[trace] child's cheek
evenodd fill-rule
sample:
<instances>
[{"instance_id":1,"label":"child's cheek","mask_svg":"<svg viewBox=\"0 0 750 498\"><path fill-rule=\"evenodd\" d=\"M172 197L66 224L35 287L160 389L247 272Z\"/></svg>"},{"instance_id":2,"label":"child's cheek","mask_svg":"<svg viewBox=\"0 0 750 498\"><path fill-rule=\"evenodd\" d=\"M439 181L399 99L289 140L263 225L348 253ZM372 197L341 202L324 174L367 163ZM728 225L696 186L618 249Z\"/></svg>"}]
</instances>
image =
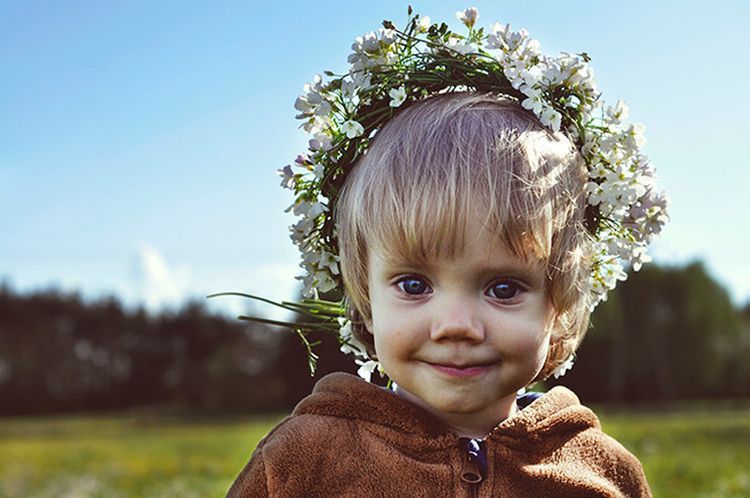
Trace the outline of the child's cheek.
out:
<instances>
[{"instance_id":1,"label":"child's cheek","mask_svg":"<svg viewBox=\"0 0 750 498\"><path fill-rule=\"evenodd\" d=\"M550 342L550 330L543 321L538 319L511 319L498 326L494 332L493 339L497 342L497 347L507 355L519 359L536 359L543 362L546 358Z\"/></svg>"}]
</instances>

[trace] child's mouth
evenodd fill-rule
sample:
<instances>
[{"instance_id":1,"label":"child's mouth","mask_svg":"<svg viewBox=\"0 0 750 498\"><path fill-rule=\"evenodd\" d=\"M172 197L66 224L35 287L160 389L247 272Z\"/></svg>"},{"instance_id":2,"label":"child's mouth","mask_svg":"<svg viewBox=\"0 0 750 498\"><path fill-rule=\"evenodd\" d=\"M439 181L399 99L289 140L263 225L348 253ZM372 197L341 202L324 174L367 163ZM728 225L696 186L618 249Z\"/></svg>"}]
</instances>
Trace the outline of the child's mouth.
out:
<instances>
[{"instance_id":1,"label":"child's mouth","mask_svg":"<svg viewBox=\"0 0 750 498\"><path fill-rule=\"evenodd\" d=\"M432 367L439 372L446 375L456 377L470 377L479 375L490 369L490 365L467 365L463 366L443 364L427 363Z\"/></svg>"}]
</instances>

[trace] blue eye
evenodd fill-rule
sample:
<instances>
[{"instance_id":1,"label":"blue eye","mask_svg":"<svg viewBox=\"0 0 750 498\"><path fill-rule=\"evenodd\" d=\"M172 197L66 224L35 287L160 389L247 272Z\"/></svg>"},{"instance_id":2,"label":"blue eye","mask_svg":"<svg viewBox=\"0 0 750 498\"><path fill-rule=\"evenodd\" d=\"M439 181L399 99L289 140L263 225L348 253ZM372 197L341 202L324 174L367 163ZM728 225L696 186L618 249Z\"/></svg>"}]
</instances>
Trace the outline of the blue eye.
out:
<instances>
[{"instance_id":1,"label":"blue eye","mask_svg":"<svg viewBox=\"0 0 750 498\"><path fill-rule=\"evenodd\" d=\"M429 286L425 280L421 278L411 276L409 277L404 277L395 284L405 293L411 295L421 295L427 293L431 290Z\"/></svg>"},{"instance_id":2,"label":"blue eye","mask_svg":"<svg viewBox=\"0 0 750 498\"><path fill-rule=\"evenodd\" d=\"M487 294L496 299L507 300L517 297L524 289L516 282L508 280L502 280L496 282L487 290Z\"/></svg>"}]
</instances>

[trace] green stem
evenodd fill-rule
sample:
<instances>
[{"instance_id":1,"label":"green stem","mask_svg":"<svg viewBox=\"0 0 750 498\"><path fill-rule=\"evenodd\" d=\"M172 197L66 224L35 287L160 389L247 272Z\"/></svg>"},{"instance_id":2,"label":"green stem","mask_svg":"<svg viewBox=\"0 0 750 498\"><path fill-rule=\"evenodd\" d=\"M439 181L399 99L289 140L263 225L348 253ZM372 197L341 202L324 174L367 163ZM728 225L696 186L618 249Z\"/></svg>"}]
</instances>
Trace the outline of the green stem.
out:
<instances>
[{"instance_id":1,"label":"green stem","mask_svg":"<svg viewBox=\"0 0 750 498\"><path fill-rule=\"evenodd\" d=\"M285 302L279 303L269 299L260 296L249 294L237 292L225 292L219 293L211 294L205 297L210 298L228 296L234 296L247 298L267 303L287 310L301 313L306 314L312 317L316 316L309 313L291 306L289 305L294 303Z\"/></svg>"},{"instance_id":2,"label":"green stem","mask_svg":"<svg viewBox=\"0 0 750 498\"><path fill-rule=\"evenodd\" d=\"M330 332L338 332L338 325L324 322L304 322L300 323L290 322L286 322L244 315L239 315L237 319L241 320L293 329L320 330Z\"/></svg>"},{"instance_id":3,"label":"green stem","mask_svg":"<svg viewBox=\"0 0 750 498\"><path fill-rule=\"evenodd\" d=\"M302 330L296 329L295 332L301 339L306 349L308 358L308 367L310 371L310 375L313 376L316 370L317 366L318 355L313 352L312 348L318 344L319 344L319 341L312 343L309 342L305 334Z\"/></svg>"}]
</instances>

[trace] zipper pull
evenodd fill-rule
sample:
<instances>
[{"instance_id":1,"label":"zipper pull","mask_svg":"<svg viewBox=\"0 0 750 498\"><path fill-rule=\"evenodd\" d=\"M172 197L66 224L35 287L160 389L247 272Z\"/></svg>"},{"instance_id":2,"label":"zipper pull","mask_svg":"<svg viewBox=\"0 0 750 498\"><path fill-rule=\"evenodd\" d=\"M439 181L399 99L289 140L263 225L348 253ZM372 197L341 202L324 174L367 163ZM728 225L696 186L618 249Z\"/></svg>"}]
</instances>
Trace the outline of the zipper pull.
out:
<instances>
[{"instance_id":1,"label":"zipper pull","mask_svg":"<svg viewBox=\"0 0 750 498\"><path fill-rule=\"evenodd\" d=\"M467 438L460 438L460 442L463 447L465 456L463 460L463 464L461 474L461 479L465 482L472 484L478 484L483 480L486 467L486 451L484 441Z\"/></svg>"}]
</instances>

